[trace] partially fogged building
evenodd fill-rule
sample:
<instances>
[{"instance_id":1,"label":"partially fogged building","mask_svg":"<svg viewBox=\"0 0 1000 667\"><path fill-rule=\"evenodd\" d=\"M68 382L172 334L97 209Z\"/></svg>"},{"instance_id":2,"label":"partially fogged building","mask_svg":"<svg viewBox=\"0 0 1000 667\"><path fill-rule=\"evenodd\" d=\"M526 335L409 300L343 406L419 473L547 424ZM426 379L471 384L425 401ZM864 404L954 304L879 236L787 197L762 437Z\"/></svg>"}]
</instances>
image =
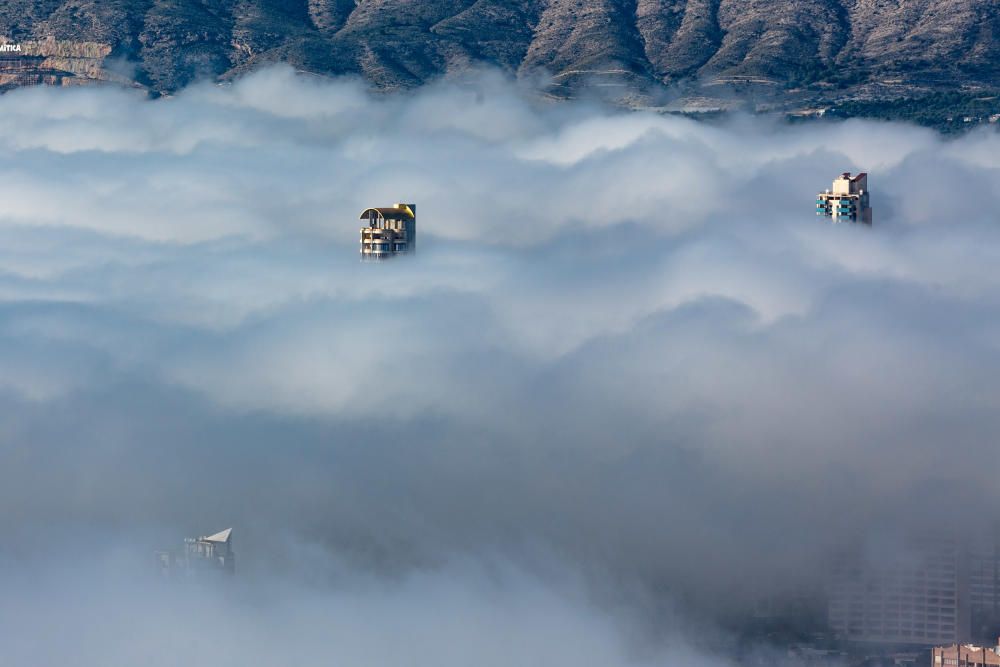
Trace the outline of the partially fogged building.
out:
<instances>
[{"instance_id":1,"label":"partially fogged building","mask_svg":"<svg viewBox=\"0 0 1000 667\"><path fill-rule=\"evenodd\" d=\"M185 538L183 553L158 552L159 564L164 574L181 574L188 575L210 571L225 572L231 574L235 572L235 555L232 545L232 527L212 535L195 538Z\"/></svg>"},{"instance_id":2,"label":"partially fogged building","mask_svg":"<svg viewBox=\"0 0 1000 667\"><path fill-rule=\"evenodd\" d=\"M972 622L972 639L976 641L984 641L1000 633L1000 533L995 526L993 529L985 529L969 536L967 540L967 561L968 583Z\"/></svg>"},{"instance_id":3,"label":"partially fogged building","mask_svg":"<svg viewBox=\"0 0 1000 667\"><path fill-rule=\"evenodd\" d=\"M402 254L413 254L416 249L416 227L415 204L396 204L392 207L369 208L362 212L360 219L366 220L368 224L360 229L361 257L363 261L376 261L390 258Z\"/></svg>"},{"instance_id":4,"label":"partially fogged building","mask_svg":"<svg viewBox=\"0 0 1000 667\"><path fill-rule=\"evenodd\" d=\"M953 539L936 537L902 542L874 541L865 548L841 558L835 566L829 592L828 618L831 629L840 639L851 642L868 642L884 644L938 645L960 643L969 640L971 616L968 581L963 552Z\"/></svg>"},{"instance_id":5,"label":"partially fogged building","mask_svg":"<svg viewBox=\"0 0 1000 667\"><path fill-rule=\"evenodd\" d=\"M828 592L828 619L831 629L843 640L886 644L949 645L985 640L996 635L1000 627L1000 543L996 531L987 529L973 534L955 534L945 530L908 539L872 538L867 545L842 556L836 563Z\"/></svg>"},{"instance_id":6,"label":"partially fogged building","mask_svg":"<svg viewBox=\"0 0 1000 667\"><path fill-rule=\"evenodd\" d=\"M868 225L872 225L872 212L867 182L867 173L863 172L851 177L850 172L846 172L833 181L832 188L817 195L816 204L817 215L826 216L837 222L859 222Z\"/></svg>"}]
</instances>

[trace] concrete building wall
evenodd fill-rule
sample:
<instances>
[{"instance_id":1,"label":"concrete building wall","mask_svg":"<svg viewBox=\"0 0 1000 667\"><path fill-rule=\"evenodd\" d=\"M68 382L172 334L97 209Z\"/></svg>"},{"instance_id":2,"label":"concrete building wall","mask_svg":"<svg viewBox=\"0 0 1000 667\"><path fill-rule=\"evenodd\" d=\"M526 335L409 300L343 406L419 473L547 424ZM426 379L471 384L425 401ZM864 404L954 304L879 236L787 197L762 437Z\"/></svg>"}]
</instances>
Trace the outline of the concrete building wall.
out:
<instances>
[{"instance_id":1,"label":"concrete building wall","mask_svg":"<svg viewBox=\"0 0 1000 667\"><path fill-rule=\"evenodd\" d=\"M843 195L851 194L851 182L849 177L841 176L833 181L832 194Z\"/></svg>"}]
</instances>

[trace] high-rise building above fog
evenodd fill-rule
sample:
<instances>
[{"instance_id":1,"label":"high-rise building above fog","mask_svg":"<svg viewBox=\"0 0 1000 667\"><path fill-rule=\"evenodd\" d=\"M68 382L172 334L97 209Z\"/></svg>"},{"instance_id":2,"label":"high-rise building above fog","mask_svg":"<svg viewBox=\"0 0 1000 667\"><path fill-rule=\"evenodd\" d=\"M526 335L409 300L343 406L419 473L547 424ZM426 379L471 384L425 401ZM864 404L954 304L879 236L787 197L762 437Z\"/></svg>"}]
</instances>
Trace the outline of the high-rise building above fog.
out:
<instances>
[{"instance_id":1,"label":"high-rise building above fog","mask_svg":"<svg viewBox=\"0 0 1000 667\"><path fill-rule=\"evenodd\" d=\"M360 229L361 255L363 261L377 261L390 258L400 254L413 254L416 249L416 227L415 204L396 204L392 207L369 208L362 212L360 219L368 221L368 225Z\"/></svg>"},{"instance_id":2,"label":"high-rise building above fog","mask_svg":"<svg viewBox=\"0 0 1000 667\"><path fill-rule=\"evenodd\" d=\"M168 551L158 552L160 567L164 574L194 575L203 572L223 572L231 574L235 572L235 555L232 544L232 527L212 535L195 538L185 538L183 552L177 554Z\"/></svg>"},{"instance_id":3,"label":"high-rise building above fog","mask_svg":"<svg viewBox=\"0 0 1000 667\"><path fill-rule=\"evenodd\" d=\"M816 205L817 215L829 217L835 222L856 222L872 225L872 212L867 181L867 173L863 172L851 177L850 172L844 172L841 176L834 180L831 189L817 194Z\"/></svg>"},{"instance_id":4,"label":"high-rise building above fog","mask_svg":"<svg viewBox=\"0 0 1000 667\"><path fill-rule=\"evenodd\" d=\"M922 535L892 544L870 545L839 559L835 566L828 593L828 619L832 631L844 641L928 646L960 644L994 635L998 629L1000 597L1000 558L996 536L990 531L975 535L951 535L943 531L937 534Z\"/></svg>"}]
</instances>

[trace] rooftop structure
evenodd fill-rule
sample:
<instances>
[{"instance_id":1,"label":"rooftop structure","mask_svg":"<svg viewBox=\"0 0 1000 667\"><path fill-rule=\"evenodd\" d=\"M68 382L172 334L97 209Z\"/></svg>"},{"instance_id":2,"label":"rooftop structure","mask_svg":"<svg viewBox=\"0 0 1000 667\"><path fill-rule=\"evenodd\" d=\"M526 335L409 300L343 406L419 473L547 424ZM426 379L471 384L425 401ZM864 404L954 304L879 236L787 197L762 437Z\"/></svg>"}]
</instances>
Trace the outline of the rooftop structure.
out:
<instances>
[{"instance_id":1,"label":"rooftop structure","mask_svg":"<svg viewBox=\"0 0 1000 667\"><path fill-rule=\"evenodd\" d=\"M159 552L158 556L161 568L164 574L195 574L202 571L217 571L231 574L235 572L235 556L232 546L232 527L214 534L195 538L185 538L184 543L184 549L182 554L174 554L170 552Z\"/></svg>"},{"instance_id":2,"label":"rooftop structure","mask_svg":"<svg viewBox=\"0 0 1000 667\"><path fill-rule=\"evenodd\" d=\"M867 173L862 172L853 177L849 172L845 172L833 181L832 189L818 194L816 201L816 211L817 215L829 217L835 222L859 222L868 225L872 225L872 210L870 206L869 195L867 183Z\"/></svg>"},{"instance_id":3,"label":"rooftop structure","mask_svg":"<svg viewBox=\"0 0 1000 667\"><path fill-rule=\"evenodd\" d=\"M360 228L362 261L377 261L390 258L400 254L414 253L416 249L416 227L415 204L396 204L392 207L369 208L362 212L360 219L369 221L367 226Z\"/></svg>"},{"instance_id":4,"label":"rooftop structure","mask_svg":"<svg viewBox=\"0 0 1000 667\"><path fill-rule=\"evenodd\" d=\"M1000 647L995 646L989 647L970 644L954 644L949 646L937 647L932 648L931 655L931 667L1000 667Z\"/></svg>"}]
</instances>

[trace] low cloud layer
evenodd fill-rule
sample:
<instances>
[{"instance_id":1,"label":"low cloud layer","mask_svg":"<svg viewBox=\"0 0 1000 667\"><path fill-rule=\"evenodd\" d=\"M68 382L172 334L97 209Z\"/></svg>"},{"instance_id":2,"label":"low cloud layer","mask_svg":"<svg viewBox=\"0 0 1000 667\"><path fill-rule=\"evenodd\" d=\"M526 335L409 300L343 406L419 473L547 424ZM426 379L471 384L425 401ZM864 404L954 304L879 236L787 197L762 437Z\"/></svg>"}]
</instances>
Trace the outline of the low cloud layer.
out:
<instances>
[{"instance_id":1,"label":"low cloud layer","mask_svg":"<svg viewBox=\"0 0 1000 667\"><path fill-rule=\"evenodd\" d=\"M353 577L394 591L360 604L386 623L405 625L418 597L444 595L441 623L468 602L474 627L457 630L490 654L487 614L534 629L535 596L550 595L532 574L486 594L479 566L451 577L455 564L498 560L518 573L557 566L580 580L568 588L588 601L554 603L552 634L588 636L600 646L561 653L544 641L507 661L589 664L671 659L630 654L606 603L655 625L657 604L733 614L782 587L815 586L831 551L860 535L889 527L977 526L1000 518L968 509L997 507L995 438L1000 429L1000 271L1000 134L983 130L949 141L916 127L860 121L792 126L750 117L717 124L575 104L548 105L492 76L395 97L370 95L355 82L313 80L274 68L225 87L200 85L155 102L116 89L25 89L0 97L0 522L4 587L31 561L42 587L74 580L74 552L139 554L233 524L245 580L295 580L260 611L237 605L224 633L292 624L298 595L319 624L338 625ZM376 267L357 262L358 215L366 206L416 202L420 253ZM875 227L827 224L813 217L813 195L844 170L870 172ZM420 620L387 654L354 636L355 664L399 664L391 651L441 642ZM22 587L0 607L6 615L30 594Z\"/></svg>"}]
</instances>

